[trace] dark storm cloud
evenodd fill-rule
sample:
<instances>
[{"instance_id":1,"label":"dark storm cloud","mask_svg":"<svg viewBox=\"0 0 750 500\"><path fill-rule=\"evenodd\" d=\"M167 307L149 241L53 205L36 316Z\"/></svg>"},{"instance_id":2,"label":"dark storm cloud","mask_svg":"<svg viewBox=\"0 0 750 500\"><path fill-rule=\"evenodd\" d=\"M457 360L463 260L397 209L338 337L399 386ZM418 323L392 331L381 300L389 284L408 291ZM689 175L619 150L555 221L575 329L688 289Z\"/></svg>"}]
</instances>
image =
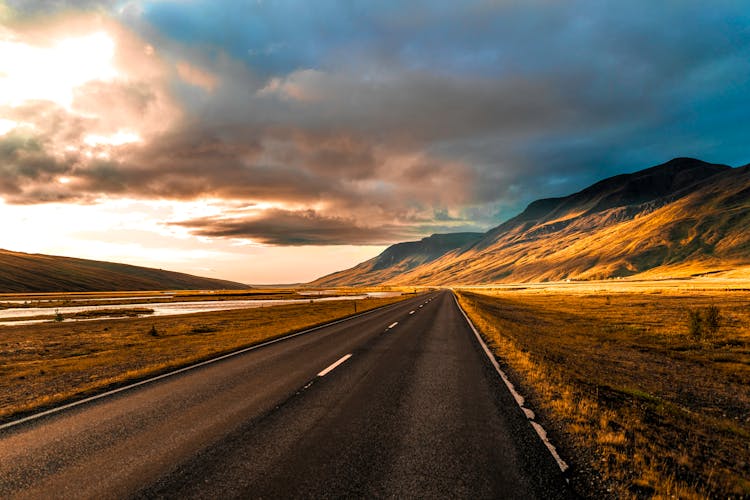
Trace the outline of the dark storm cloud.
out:
<instances>
[{"instance_id":1,"label":"dark storm cloud","mask_svg":"<svg viewBox=\"0 0 750 500\"><path fill-rule=\"evenodd\" d=\"M361 222L352 219L322 215L312 210L291 211L276 209L270 209L257 216L242 218L205 218L175 223L177 225L190 228L194 233L201 236L250 239L264 244L288 246L319 245L381 245L395 242L414 236L414 232L406 228L393 225L363 226Z\"/></svg>"},{"instance_id":2,"label":"dark storm cloud","mask_svg":"<svg viewBox=\"0 0 750 500\"><path fill-rule=\"evenodd\" d=\"M47 152L43 140L37 137L19 132L12 132L0 137L0 195L10 203L23 204L43 203L57 201L69 201L83 198L78 194L70 193L67 189L62 189L57 180L62 175L70 171L75 161L69 157L57 157Z\"/></svg>"},{"instance_id":3,"label":"dark storm cloud","mask_svg":"<svg viewBox=\"0 0 750 500\"><path fill-rule=\"evenodd\" d=\"M384 241L408 231L486 227L500 222L534 198L567 194L605 176L645 167L682 155L735 165L747 163L748 109L746 102L750 87L750 18L744 2L720 0L709 5L696 0L653 2L551 1L395 2L224 2L203 0L192 2L128 2L129 8L112 14L152 43L160 57L176 66L169 87L184 113L176 125L142 143L120 147L107 158L49 152L50 144L63 144L62 134L80 138L89 123L83 117L47 110L58 126L37 126L40 152L56 170L25 175L19 166L9 170L0 189L30 203L53 194L84 199L101 194L184 199L208 196L237 200L279 202L317 208L313 211L283 211L248 220L221 219L186 222L185 226L205 235L249 238L281 245L316 241L304 225L326 232L319 241ZM110 84L93 83L77 92L75 104L89 116L105 104L110 112L96 124L114 131L118 123L133 121L156 100L153 88L129 81ZM73 2L15 2L29 12L72 6ZM75 179L65 186L44 183L61 171ZM116 7L109 2L84 2L83 8ZM27 115L25 122L43 123L41 107L36 118Z\"/></svg>"},{"instance_id":4,"label":"dark storm cloud","mask_svg":"<svg viewBox=\"0 0 750 500\"><path fill-rule=\"evenodd\" d=\"M331 211L344 210L357 216L385 218L408 218L416 210L435 204L440 206L456 201L455 196L472 177L464 166L387 149L344 131L314 131L253 126L221 128L205 127L204 123L185 124L144 143L127 144L114 148L85 145L87 130L93 123L50 103L38 103L8 112L7 116L34 125L23 133L15 132L2 138L8 150L0 194L12 203L32 203L63 199L88 201L100 194L148 198L192 199L205 196L238 200L268 200L293 204L325 202ZM33 160L41 175L18 166ZM99 127L108 120L96 119L94 124ZM65 149L66 144L76 144L79 148Z\"/></svg>"},{"instance_id":5,"label":"dark storm cloud","mask_svg":"<svg viewBox=\"0 0 750 500\"><path fill-rule=\"evenodd\" d=\"M560 194L606 175L642 167L685 154L736 164L747 160L742 138L747 130L741 111L750 83L748 13L741 2L719 1L707 6L701 2L549 2L380 2L371 5L321 1L313 7L293 2L243 4L250 25L238 19L227 23L226 11L216 2L198 2L189 10L170 3L151 4L145 16L164 33L194 45L207 44L224 48L264 82L276 84L275 102L255 104L256 115L241 105L235 112L306 128L348 128L379 144L432 152L450 160L464 160L475 172L472 193L478 203L513 204L547 194ZM285 91L308 90L310 100L302 105ZM227 102L236 103L239 96L229 92ZM219 103L220 112L232 115L232 110Z\"/></svg>"}]
</instances>

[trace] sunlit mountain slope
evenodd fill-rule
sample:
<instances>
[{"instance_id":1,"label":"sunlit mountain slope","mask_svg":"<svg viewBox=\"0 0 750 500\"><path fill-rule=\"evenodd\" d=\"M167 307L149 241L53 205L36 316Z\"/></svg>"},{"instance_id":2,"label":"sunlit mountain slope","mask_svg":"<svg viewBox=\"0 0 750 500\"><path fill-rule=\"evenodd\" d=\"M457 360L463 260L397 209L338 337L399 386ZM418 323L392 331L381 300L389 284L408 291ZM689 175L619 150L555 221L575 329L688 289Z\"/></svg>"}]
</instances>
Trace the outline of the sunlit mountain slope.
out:
<instances>
[{"instance_id":1,"label":"sunlit mountain slope","mask_svg":"<svg viewBox=\"0 0 750 500\"><path fill-rule=\"evenodd\" d=\"M447 252L440 257L379 282L384 273L374 274L359 266L339 274L339 285L355 279L360 283L413 284L477 284L503 282L604 279L640 275L652 277L679 277L731 270L750 265L750 166L732 168L687 158L677 158L667 163L637 172L608 178L570 196L534 201L522 213L488 232L476 242Z\"/></svg>"},{"instance_id":2,"label":"sunlit mountain slope","mask_svg":"<svg viewBox=\"0 0 750 500\"><path fill-rule=\"evenodd\" d=\"M247 285L228 281L199 277L187 274L116 263L0 250L0 293L15 292L68 292L183 289L245 289Z\"/></svg>"}]
</instances>

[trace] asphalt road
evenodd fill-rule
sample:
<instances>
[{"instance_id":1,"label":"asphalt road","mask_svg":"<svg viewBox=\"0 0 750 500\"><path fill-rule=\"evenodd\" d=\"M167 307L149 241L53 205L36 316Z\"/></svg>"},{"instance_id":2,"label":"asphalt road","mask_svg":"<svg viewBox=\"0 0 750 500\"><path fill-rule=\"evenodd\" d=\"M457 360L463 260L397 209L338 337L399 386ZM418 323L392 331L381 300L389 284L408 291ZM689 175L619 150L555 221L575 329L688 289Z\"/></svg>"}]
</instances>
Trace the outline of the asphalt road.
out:
<instances>
[{"instance_id":1,"label":"asphalt road","mask_svg":"<svg viewBox=\"0 0 750 500\"><path fill-rule=\"evenodd\" d=\"M434 498L562 498L572 496L557 465L490 364L448 290L411 299L380 310L33 421L0 431L0 498L30 498L331 498L354 497Z\"/></svg>"}]
</instances>

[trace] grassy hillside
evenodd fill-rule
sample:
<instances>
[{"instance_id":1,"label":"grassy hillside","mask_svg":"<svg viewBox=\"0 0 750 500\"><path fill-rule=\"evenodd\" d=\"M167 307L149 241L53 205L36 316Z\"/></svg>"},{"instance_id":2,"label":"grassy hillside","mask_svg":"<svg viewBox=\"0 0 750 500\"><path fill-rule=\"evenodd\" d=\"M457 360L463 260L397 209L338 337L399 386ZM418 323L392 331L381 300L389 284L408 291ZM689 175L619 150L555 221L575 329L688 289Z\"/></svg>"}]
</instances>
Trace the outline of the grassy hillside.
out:
<instances>
[{"instance_id":1,"label":"grassy hillside","mask_svg":"<svg viewBox=\"0 0 750 500\"><path fill-rule=\"evenodd\" d=\"M353 286L367 286L398 278L401 274L433 261L451 251L474 244L482 237L484 233L464 233L434 234L419 241L399 243L389 247L382 253L376 257L347 270L331 274L318 279L309 285L318 287Z\"/></svg>"},{"instance_id":2,"label":"grassy hillside","mask_svg":"<svg viewBox=\"0 0 750 500\"><path fill-rule=\"evenodd\" d=\"M499 234L490 234L473 248L465 252L451 254L398 277L394 282L453 282L472 284L507 281L540 281L602 279L642 275L653 277L673 277L723 271L750 264L750 167L725 171L707 178L683 190L639 204L617 206L603 210L567 213L568 218L543 219L520 225Z\"/></svg>"},{"instance_id":3,"label":"grassy hillside","mask_svg":"<svg viewBox=\"0 0 750 500\"><path fill-rule=\"evenodd\" d=\"M376 274L363 264L343 273L361 280L384 278L380 284L481 284L485 283L604 279L637 276L653 278L680 277L750 268L750 166L735 169L686 158L680 158L652 168L606 179L568 197L535 201L518 216L491 230L475 243L446 252L443 256L390 276L382 271Z\"/></svg>"},{"instance_id":4,"label":"grassy hillside","mask_svg":"<svg viewBox=\"0 0 750 500\"><path fill-rule=\"evenodd\" d=\"M27 292L72 292L140 290L193 289L244 289L249 287L240 283L194 276L187 274L116 263L36 254L30 254L0 250L0 293Z\"/></svg>"}]
</instances>

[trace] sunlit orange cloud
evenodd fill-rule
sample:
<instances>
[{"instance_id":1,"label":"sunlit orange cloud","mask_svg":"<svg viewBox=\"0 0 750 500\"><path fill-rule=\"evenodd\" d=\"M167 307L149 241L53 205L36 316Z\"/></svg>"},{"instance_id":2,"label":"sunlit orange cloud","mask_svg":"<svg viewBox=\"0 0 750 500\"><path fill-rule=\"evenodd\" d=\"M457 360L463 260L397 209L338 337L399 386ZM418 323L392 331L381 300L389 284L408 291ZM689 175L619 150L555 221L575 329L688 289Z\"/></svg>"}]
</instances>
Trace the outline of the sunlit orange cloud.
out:
<instances>
[{"instance_id":1,"label":"sunlit orange cloud","mask_svg":"<svg viewBox=\"0 0 750 500\"><path fill-rule=\"evenodd\" d=\"M325 84L324 73L318 70L307 69L294 72L288 76L283 78L276 77L271 79L267 84L256 93L260 96L269 97L277 97L283 100L288 100L306 102L313 102L321 99L321 93L319 87Z\"/></svg>"},{"instance_id":2,"label":"sunlit orange cloud","mask_svg":"<svg viewBox=\"0 0 750 500\"><path fill-rule=\"evenodd\" d=\"M218 84L218 78L214 75L184 61L176 63L176 68L179 76L186 82L192 85L202 88L208 92L213 92Z\"/></svg>"},{"instance_id":3,"label":"sunlit orange cloud","mask_svg":"<svg viewBox=\"0 0 750 500\"><path fill-rule=\"evenodd\" d=\"M56 18L29 26L13 26L0 32L0 108L17 109L34 102L45 102L61 108L70 115L70 120L79 118L85 127L77 138L65 137L65 143L56 144L58 151L64 150L109 147L145 140L172 127L180 118L181 110L169 93L168 86L171 69L150 45L115 21L101 16L79 14ZM33 127L43 131L47 127L42 112L28 119ZM0 134L13 129L13 116L0 116L3 120Z\"/></svg>"},{"instance_id":4,"label":"sunlit orange cloud","mask_svg":"<svg viewBox=\"0 0 750 500\"><path fill-rule=\"evenodd\" d=\"M346 126L322 127L297 124L270 126L250 122L222 136L203 123L196 126L172 94L174 82L188 84L209 94L212 103L237 97L216 91L233 77L219 71L216 75L187 60L172 61L151 44L112 19L97 15L70 14L27 26L12 26L0 34L0 87L0 129L0 133L31 138L40 145L37 151L25 150L2 192L7 204L0 200L0 220L13 220L14 249L169 267L198 274L204 272L189 265L225 266L207 274L253 282L272 281L255 273L268 272L275 281L309 279L374 256L383 242L401 238L402 217L414 217L404 207L403 199L418 199L411 211L420 211L419 199L445 202L463 176L457 164L445 164L442 169L454 173L445 184L430 174L426 155L411 156L373 140L368 134L350 132ZM285 78L269 79L258 98L263 106L278 100L307 109L322 105L328 80L322 72L302 69ZM314 241L317 246L308 251L266 245L287 240L254 230L258 226L291 233L296 228L317 237L294 243ZM241 262L250 253L260 258L239 277ZM403 174L419 175L415 187L402 181ZM253 107L234 106L239 116L252 115ZM213 237L218 225L229 227L221 237ZM338 250L324 251L322 245L335 245ZM272 257L283 272L268 265ZM317 255L314 270L310 265L311 254ZM207 223L199 232L196 220ZM339 97L328 92L330 103ZM148 210L135 209L153 203ZM329 232L322 240L317 233Z\"/></svg>"}]
</instances>

